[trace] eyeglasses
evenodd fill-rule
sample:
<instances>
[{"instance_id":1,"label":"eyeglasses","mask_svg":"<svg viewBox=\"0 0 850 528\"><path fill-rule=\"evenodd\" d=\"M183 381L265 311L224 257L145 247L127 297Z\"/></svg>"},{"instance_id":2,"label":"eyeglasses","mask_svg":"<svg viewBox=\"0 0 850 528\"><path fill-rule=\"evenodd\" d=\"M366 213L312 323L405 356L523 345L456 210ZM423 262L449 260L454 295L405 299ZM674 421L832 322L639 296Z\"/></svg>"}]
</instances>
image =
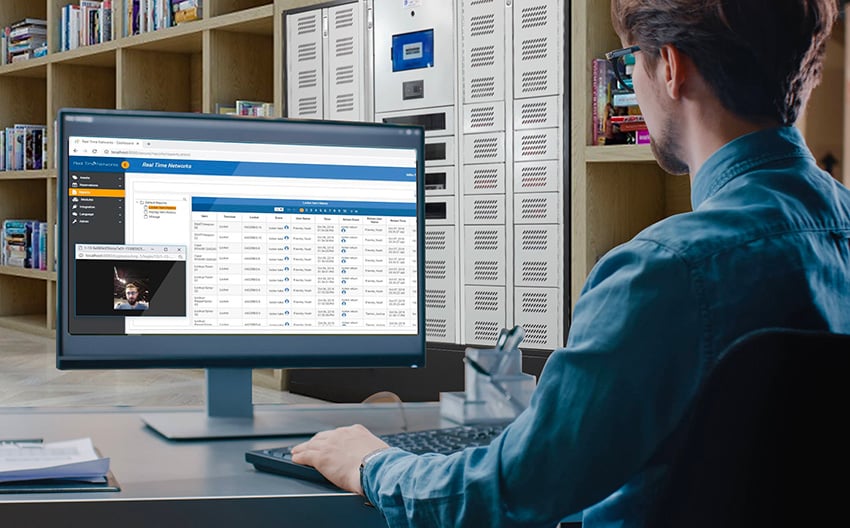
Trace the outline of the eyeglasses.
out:
<instances>
[{"instance_id":1,"label":"eyeglasses","mask_svg":"<svg viewBox=\"0 0 850 528\"><path fill-rule=\"evenodd\" d=\"M612 67L620 89L622 89L630 93L634 92L631 80L626 81L623 76L626 74L626 65L634 65L634 53L641 50L639 46L630 46L605 53L605 57L610 63Z\"/></svg>"}]
</instances>

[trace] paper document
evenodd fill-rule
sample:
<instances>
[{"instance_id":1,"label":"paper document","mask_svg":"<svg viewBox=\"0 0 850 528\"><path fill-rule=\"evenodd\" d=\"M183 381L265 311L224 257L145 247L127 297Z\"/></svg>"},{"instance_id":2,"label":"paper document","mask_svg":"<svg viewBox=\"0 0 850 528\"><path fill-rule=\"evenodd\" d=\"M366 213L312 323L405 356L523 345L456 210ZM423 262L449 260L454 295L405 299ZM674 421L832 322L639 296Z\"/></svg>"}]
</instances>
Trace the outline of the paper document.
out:
<instances>
[{"instance_id":1,"label":"paper document","mask_svg":"<svg viewBox=\"0 0 850 528\"><path fill-rule=\"evenodd\" d=\"M109 458L102 458L97 454L90 438L42 444L34 443L0 443L0 482L45 479L65 479L99 481L104 479L109 470Z\"/></svg>"}]
</instances>

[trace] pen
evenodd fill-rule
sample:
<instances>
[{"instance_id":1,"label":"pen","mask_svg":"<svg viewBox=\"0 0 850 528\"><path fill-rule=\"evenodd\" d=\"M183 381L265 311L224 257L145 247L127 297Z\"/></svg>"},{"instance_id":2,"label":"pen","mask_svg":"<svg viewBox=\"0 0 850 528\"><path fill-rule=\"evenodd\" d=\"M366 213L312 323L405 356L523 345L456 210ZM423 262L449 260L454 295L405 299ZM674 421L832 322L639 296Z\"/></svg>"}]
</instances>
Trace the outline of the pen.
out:
<instances>
[{"instance_id":1,"label":"pen","mask_svg":"<svg viewBox=\"0 0 850 528\"><path fill-rule=\"evenodd\" d=\"M495 347L496 350L501 351L503 348L509 334L508 328L502 328L498 336Z\"/></svg>"},{"instance_id":2,"label":"pen","mask_svg":"<svg viewBox=\"0 0 850 528\"><path fill-rule=\"evenodd\" d=\"M7 445L12 445L17 446L29 444L41 445L43 443L43 439L39 438L25 438L23 439L0 439L0 446Z\"/></svg>"},{"instance_id":3,"label":"pen","mask_svg":"<svg viewBox=\"0 0 850 528\"><path fill-rule=\"evenodd\" d=\"M494 371L496 375L503 373L508 364L513 351L517 347L524 337L524 330L522 326L516 325L508 334L502 345L501 355Z\"/></svg>"}]
</instances>

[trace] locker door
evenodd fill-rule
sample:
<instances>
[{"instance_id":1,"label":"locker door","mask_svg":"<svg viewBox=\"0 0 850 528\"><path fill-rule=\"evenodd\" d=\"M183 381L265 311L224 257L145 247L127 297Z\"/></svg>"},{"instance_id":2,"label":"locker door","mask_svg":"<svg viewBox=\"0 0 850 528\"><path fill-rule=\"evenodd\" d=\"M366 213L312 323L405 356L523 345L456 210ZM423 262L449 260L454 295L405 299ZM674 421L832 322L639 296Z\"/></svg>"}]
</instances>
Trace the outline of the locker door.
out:
<instances>
[{"instance_id":1,"label":"locker door","mask_svg":"<svg viewBox=\"0 0 850 528\"><path fill-rule=\"evenodd\" d=\"M559 76L563 71L560 22L562 20L558 4L560 0L531 0L514 6L514 94L515 98L535 97L558 94L560 86Z\"/></svg>"},{"instance_id":2,"label":"locker door","mask_svg":"<svg viewBox=\"0 0 850 528\"><path fill-rule=\"evenodd\" d=\"M324 115L323 100L323 52L322 9L315 10L286 15L286 75L287 97L286 115L290 117L321 119Z\"/></svg>"},{"instance_id":3,"label":"locker door","mask_svg":"<svg viewBox=\"0 0 850 528\"><path fill-rule=\"evenodd\" d=\"M328 34L326 54L327 58L327 94L325 119L357 121L367 120L364 107L365 87L365 34L363 24L362 5L358 2L339 6L328 8Z\"/></svg>"}]
</instances>

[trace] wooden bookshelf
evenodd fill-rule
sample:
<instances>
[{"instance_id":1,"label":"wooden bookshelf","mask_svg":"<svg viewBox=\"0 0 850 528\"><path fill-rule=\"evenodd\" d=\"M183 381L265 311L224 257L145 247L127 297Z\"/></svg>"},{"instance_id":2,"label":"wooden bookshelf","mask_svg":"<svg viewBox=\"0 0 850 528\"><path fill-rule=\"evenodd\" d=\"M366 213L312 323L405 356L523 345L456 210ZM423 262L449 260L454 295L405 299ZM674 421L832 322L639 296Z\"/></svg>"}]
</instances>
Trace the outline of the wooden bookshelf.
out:
<instances>
[{"instance_id":1,"label":"wooden bookshelf","mask_svg":"<svg viewBox=\"0 0 850 528\"><path fill-rule=\"evenodd\" d=\"M204 0L204 19L134 36L123 37L123 17L113 18L117 39L68 51L59 51L59 29L62 8L71 0L4 0L0 5L0 23L3 27L26 17L47 19L49 55L0 67L0 129L18 123L45 123L48 127L48 151L51 158L54 151L53 125L57 111L64 107L78 107L173 111L214 112L217 103L231 104L237 99L274 101L277 115L283 115L283 55L282 11L321 2L318 0ZM56 324L56 272L0 266L0 325L42 335L54 335ZM0 218L38 218L53 226L56 222L56 168L36 171L0 171ZM48 262L53 262L53 229L48 234ZM273 373L272 379L281 384L280 373ZM123 6L123 0L114 0L114 4Z\"/></svg>"},{"instance_id":2,"label":"wooden bookshelf","mask_svg":"<svg viewBox=\"0 0 850 528\"><path fill-rule=\"evenodd\" d=\"M690 185L688 177L667 175L656 163L649 146L591 146L591 60L603 57L605 52L622 46L610 22L610 2L585 0L571 3L571 136L570 140L572 197L571 206L571 298L575 301L593 265L610 249L627 241L649 225L671 215L690 210ZM798 124L818 160L831 151L839 160L833 176L841 178L841 170L850 176L850 162L843 160L850 146L844 139L842 109L850 99L850 92L845 87L845 30L842 21L836 28L828 45L823 83L813 92L807 109ZM845 117L849 128L850 118Z\"/></svg>"},{"instance_id":3,"label":"wooden bookshelf","mask_svg":"<svg viewBox=\"0 0 850 528\"><path fill-rule=\"evenodd\" d=\"M631 238L644 228L668 215L672 211L688 209L689 195L678 190L687 178L670 176L658 167L648 145L591 146L591 61L603 56L605 52L622 46L610 22L610 1L594 1L572 2L571 83L571 104L572 132L570 141L572 190L571 215L571 298L575 302L592 267L607 251ZM678 191L667 189L670 185Z\"/></svg>"},{"instance_id":4,"label":"wooden bookshelf","mask_svg":"<svg viewBox=\"0 0 850 528\"><path fill-rule=\"evenodd\" d=\"M585 146L585 158L587 163L634 162L642 162L655 163L655 159L652 153L649 145L616 145L612 146Z\"/></svg>"}]
</instances>

